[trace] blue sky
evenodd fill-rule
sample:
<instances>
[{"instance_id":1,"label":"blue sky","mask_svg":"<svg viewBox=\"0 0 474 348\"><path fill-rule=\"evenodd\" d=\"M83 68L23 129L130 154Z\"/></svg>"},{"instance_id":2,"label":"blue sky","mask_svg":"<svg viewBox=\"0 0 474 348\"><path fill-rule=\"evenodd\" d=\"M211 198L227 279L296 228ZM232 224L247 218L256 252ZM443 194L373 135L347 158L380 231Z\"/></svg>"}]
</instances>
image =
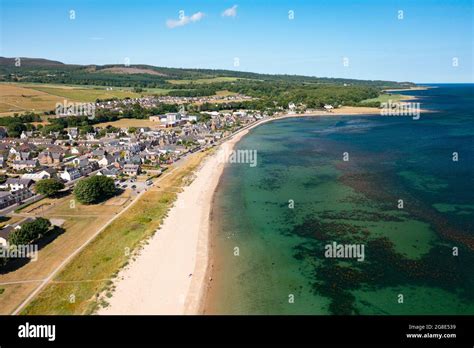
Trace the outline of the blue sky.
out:
<instances>
[{"instance_id":1,"label":"blue sky","mask_svg":"<svg viewBox=\"0 0 474 348\"><path fill-rule=\"evenodd\" d=\"M128 57L131 64L149 64L159 66L203 68L217 68L268 73L302 74L302 75L423 82L474 82L473 69L473 2L469 0L420 1L400 0L337 0L287 1L271 0L222 1L138 0L117 1L67 0L1 0L1 40L0 55L8 57L39 57L79 64L99 64L124 63ZM185 17L173 27L170 20L179 21L181 9ZM234 5L238 6L223 16L225 9L231 9ZM70 19L70 10L75 11L75 19ZM289 11L294 11L294 18L289 20ZM399 11L403 11L403 19L399 19ZM233 66L237 57L240 66ZM349 66L343 65L345 57Z\"/></svg>"}]
</instances>

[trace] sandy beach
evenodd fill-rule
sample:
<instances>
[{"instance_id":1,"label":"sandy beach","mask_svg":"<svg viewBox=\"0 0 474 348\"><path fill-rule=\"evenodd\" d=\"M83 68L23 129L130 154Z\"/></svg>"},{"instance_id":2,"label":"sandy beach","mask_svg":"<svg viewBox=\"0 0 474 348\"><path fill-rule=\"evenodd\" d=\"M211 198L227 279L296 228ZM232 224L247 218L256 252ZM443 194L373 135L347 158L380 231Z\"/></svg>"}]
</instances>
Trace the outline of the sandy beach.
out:
<instances>
[{"instance_id":1,"label":"sandy beach","mask_svg":"<svg viewBox=\"0 0 474 348\"><path fill-rule=\"evenodd\" d=\"M108 300L109 306L100 310L98 314L112 315L119 314L195 314L199 312L203 293L206 289L206 277L208 263L209 227L209 219L213 195L225 164L222 160L222 151L231 151L234 146L250 129L258 124L254 124L237 133L220 145L216 152L206 157L196 173L193 182L180 193L175 203L161 227L139 253L135 261L120 272L113 296ZM270 120L262 120L259 124Z\"/></svg>"},{"instance_id":2,"label":"sandy beach","mask_svg":"<svg viewBox=\"0 0 474 348\"><path fill-rule=\"evenodd\" d=\"M364 108L344 107L329 113L324 111L308 114L283 115L278 117L263 119L242 129L224 141L218 146L216 151L205 158L195 173L195 180L181 192L161 227L137 255L136 259L120 272L114 284L116 288L108 302L109 306L100 310L98 314L112 315L121 314L198 314L202 312L210 275L208 271L210 256L209 244L210 230L210 218L213 196L224 168L222 152L229 153L237 142L251 129L261 124L279 119L294 117L343 115L379 115L379 108Z\"/></svg>"}]
</instances>

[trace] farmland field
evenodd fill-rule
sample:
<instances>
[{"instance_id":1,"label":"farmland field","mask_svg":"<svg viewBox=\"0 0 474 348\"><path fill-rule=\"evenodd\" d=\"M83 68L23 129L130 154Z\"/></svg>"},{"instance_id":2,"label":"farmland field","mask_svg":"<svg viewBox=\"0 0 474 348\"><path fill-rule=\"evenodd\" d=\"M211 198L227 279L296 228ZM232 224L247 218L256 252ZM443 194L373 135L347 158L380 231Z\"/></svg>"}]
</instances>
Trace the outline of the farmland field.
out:
<instances>
[{"instance_id":1,"label":"farmland field","mask_svg":"<svg viewBox=\"0 0 474 348\"><path fill-rule=\"evenodd\" d=\"M53 95L65 98L69 100L73 100L83 102L94 102L98 99L106 99L117 98L122 99L127 97L131 98L135 98L140 97L140 94L131 91L99 89L85 88L51 87L34 87L34 89L40 91Z\"/></svg>"},{"instance_id":2,"label":"farmland field","mask_svg":"<svg viewBox=\"0 0 474 348\"><path fill-rule=\"evenodd\" d=\"M41 91L29 88L22 87L21 85L11 84L0 84L0 116L10 115L16 112L19 113L27 111L45 111L54 109L56 103L61 102L64 98Z\"/></svg>"},{"instance_id":3,"label":"farmland field","mask_svg":"<svg viewBox=\"0 0 474 348\"><path fill-rule=\"evenodd\" d=\"M57 85L51 84L16 83L0 83L0 116L8 116L14 113L20 113L30 111L40 112L53 110L57 102L63 102L66 100L73 102L94 102L98 99L105 99L116 98L123 99L127 97L136 98L142 95L147 95L156 94L160 95L168 93L168 89L150 88L145 89L142 93L133 92L131 88L122 88L112 87L112 90L108 90L104 87L92 86Z\"/></svg>"},{"instance_id":4,"label":"farmland field","mask_svg":"<svg viewBox=\"0 0 474 348\"><path fill-rule=\"evenodd\" d=\"M147 127L154 128L159 126L161 122L153 122L148 119L132 119L124 118L116 121L109 122L99 123L94 126L99 127L105 127L109 126L109 125L117 128L140 127Z\"/></svg>"}]
</instances>

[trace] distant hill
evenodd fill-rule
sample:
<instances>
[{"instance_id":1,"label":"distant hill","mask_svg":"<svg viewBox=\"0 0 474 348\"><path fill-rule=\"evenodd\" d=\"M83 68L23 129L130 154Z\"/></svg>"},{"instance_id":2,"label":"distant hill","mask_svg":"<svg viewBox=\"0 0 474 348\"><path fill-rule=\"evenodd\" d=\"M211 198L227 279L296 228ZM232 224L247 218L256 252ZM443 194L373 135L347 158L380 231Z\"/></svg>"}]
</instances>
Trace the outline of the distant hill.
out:
<instances>
[{"instance_id":1,"label":"distant hill","mask_svg":"<svg viewBox=\"0 0 474 348\"><path fill-rule=\"evenodd\" d=\"M18 60L19 59L21 66L26 67L47 67L64 66L65 64L61 62L40 58L28 58L24 57L12 58L0 57L0 66L10 66L14 67Z\"/></svg>"},{"instance_id":2,"label":"distant hill","mask_svg":"<svg viewBox=\"0 0 474 348\"><path fill-rule=\"evenodd\" d=\"M248 72L227 70L195 69L159 67L147 65L133 65L127 66L118 64L102 65L73 65L46 59L21 57L21 67L15 66L15 58L0 57L0 81L54 83L114 86L168 88L189 89L189 84L202 84L205 79L207 84L214 82L223 84L223 79L217 79L223 77L243 80L266 81L275 83L296 84L304 84L369 86L379 88L402 88L415 85L413 83L375 80L362 80L294 75L263 74ZM183 80L178 87L169 81Z\"/></svg>"},{"instance_id":3,"label":"distant hill","mask_svg":"<svg viewBox=\"0 0 474 348\"><path fill-rule=\"evenodd\" d=\"M95 71L116 74L145 74L161 76L167 76L167 75L158 71L152 69L142 68L133 67L117 66L113 66L115 67L110 67L98 70Z\"/></svg>"}]
</instances>

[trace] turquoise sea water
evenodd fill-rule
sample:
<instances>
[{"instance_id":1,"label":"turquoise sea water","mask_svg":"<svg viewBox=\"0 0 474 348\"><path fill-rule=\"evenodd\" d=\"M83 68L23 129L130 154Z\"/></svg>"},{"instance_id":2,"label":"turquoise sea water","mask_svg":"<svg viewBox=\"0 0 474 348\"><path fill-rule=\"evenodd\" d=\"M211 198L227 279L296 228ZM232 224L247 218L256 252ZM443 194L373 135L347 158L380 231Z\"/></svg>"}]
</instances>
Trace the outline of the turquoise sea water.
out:
<instances>
[{"instance_id":1,"label":"turquoise sea water","mask_svg":"<svg viewBox=\"0 0 474 348\"><path fill-rule=\"evenodd\" d=\"M474 85L438 85L433 89L408 93L417 96L422 108L437 110L437 113L424 113L418 121L408 117L341 116L288 119L271 122L255 128L237 144L236 149L255 149L258 153L258 165L254 168L244 164L228 164L221 179L213 207L213 246L215 255L212 286L207 302L208 313L245 314L474 314L474 154ZM365 255L364 261L348 258L325 258L325 245L332 243L364 245ZM459 160L453 162L453 152L458 152ZM343 161L343 153L349 154L349 161ZM403 209L399 208L399 199L403 200ZM459 255L453 255L453 248L457 248Z\"/></svg>"}]
</instances>

